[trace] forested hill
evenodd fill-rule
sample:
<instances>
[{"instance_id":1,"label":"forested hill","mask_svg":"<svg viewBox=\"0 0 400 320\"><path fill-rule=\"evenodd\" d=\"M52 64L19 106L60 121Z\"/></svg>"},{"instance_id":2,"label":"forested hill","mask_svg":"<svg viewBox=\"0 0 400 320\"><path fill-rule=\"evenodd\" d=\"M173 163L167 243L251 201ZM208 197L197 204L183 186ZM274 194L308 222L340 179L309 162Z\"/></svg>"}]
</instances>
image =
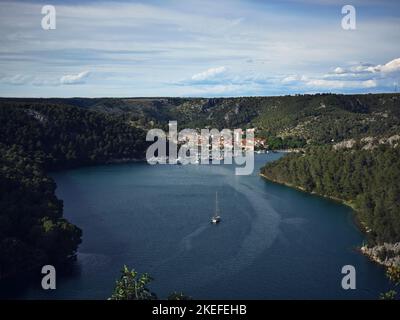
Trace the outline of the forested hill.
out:
<instances>
[{"instance_id":1,"label":"forested hill","mask_svg":"<svg viewBox=\"0 0 400 320\"><path fill-rule=\"evenodd\" d=\"M399 132L400 124L400 94L376 94L354 95L318 94L314 95L303 95L268 97L210 98L97 98L93 99L83 98L57 99L16 99L6 98L0 99L0 104L37 104L50 103L54 105L67 105L118 115L138 127L144 128L165 126L168 120L177 120L180 127L191 128L215 127L220 129L225 128L241 128L254 127L258 129L256 134L267 137L290 137L301 138L309 143L322 144L353 138L372 136L389 136Z\"/></svg>"},{"instance_id":2,"label":"forested hill","mask_svg":"<svg viewBox=\"0 0 400 320\"><path fill-rule=\"evenodd\" d=\"M50 169L74 167L80 165L101 163L116 159L143 159L146 149L145 132L115 115L85 109L69 105L35 101L20 103L11 102L2 100L0 104L0 279L36 272L45 264L62 265L74 258L78 246L81 241L81 230L64 219L62 202L55 197L56 185L46 172Z\"/></svg>"},{"instance_id":3,"label":"forested hill","mask_svg":"<svg viewBox=\"0 0 400 320\"><path fill-rule=\"evenodd\" d=\"M73 260L77 247L81 241L81 230L67 221L63 217L63 206L62 201L58 200L55 195L56 186L53 180L45 174L41 165L24 152L22 147L15 145L10 147L0 143L0 280L9 277L25 277L34 272L39 272L42 266L48 264L59 266Z\"/></svg>"},{"instance_id":4,"label":"forested hill","mask_svg":"<svg viewBox=\"0 0 400 320\"><path fill-rule=\"evenodd\" d=\"M371 244L387 242L400 242L400 145L398 140L394 145L384 144L377 146L370 150L353 148L336 150L330 146L312 147L304 153L291 154L265 166L261 169L261 173L267 178L273 181L301 188L306 191L344 200L349 203L355 208L357 217L364 225L368 231L368 237Z\"/></svg>"},{"instance_id":5,"label":"forested hill","mask_svg":"<svg viewBox=\"0 0 400 320\"><path fill-rule=\"evenodd\" d=\"M145 153L145 132L116 115L93 111L62 104L40 103L18 104L0 102L0 134L2 143L9 146L16 145L23 147L24 151L32 157L41 161L47 169L58 167L76 166L84 164L99 163L112 159L131 158L143 158Z\"/></svg>"}]
</instances>

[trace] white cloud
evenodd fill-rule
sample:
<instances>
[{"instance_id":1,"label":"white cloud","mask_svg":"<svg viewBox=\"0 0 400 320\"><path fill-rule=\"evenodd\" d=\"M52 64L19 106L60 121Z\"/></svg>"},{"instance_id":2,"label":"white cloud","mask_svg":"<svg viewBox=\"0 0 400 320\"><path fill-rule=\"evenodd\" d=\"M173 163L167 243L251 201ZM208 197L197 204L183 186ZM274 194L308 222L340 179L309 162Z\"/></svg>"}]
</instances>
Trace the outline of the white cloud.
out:
<instances>
[{"instance_id":1,"label":"white cloud","mask_svg":"<svg viewBox=\"0 0 400 320\"><path fill-rule=\"evenodd\" d=\"M344 73L348 73L359 74L362 73L368 73L375 72L375 66L371 64L365 63L361 63L363 64L355 65L351 66L349 70Z\"/></svg>"},{"instance_id":2,"label":"white cloud","mask_svg":"<svg viewBox=\"0 0 400 320\"><path fill-rule=\"evenodd\" d=\"M377 81L372 79L364 81L356 81L336 80L314 79L307 82L306 85L313 87L319 88L330 89L343 89L347 88L351 89L362 88L373 88L377 86Z\"/></svg>"},{"instance_id":3,"label":"white cloud","mask_svg":"<svg viewBox=\"0 0 400 320\"><path fill-rule=\"evenodd\" d=\"M346 72L345 69L341 68L342 67L338 67L334 69L334 73L337 74L342 74Z\"/></svg>"},{"instance_id":4,"label":"white cloud","mask_svg":"<svg viewBox=\"0 0 400 320\"><path fill-rule=\"evenodd\" d=\"M383 65L379 64L378 65L366 64L360 64L351 66L349 69L341 68L343 67L338 67L334 69L334 74L355 75L357 74L368 73L374 74L379 73L388 73L399 72L400 70L400 58L398 58L390 61Z\"/></svg>"},{"instance_id":5,"label":"white cloud","mask_svg":"<svg viewBox=\"0 0 400 320\"><path fill-rule=\"evenodd\" d=\"M297 76L292 76L284 78L281 82L290 82L292 84L301 85L305 84L306 86L327 89L357 89L386 88L391 91L393 83L399 75L400 69L400 58L397 58L382 65L380 64L376 65L368 63L362 63L354 64L348 67L337 67L330 73L321 76L319 75L314 75L307 80L301 79Z\"/></svg>"},{"instance_id":6,"label":"white cloud","mask_svg":"<svg viewBox=\"0 0 400 320\"><path fill-rule=\"evenodd\" d=\"M84 71L77 74L75 74L65 75L60 78L60 83L63 84L69 85L72 84L77 84L84 83L84 79L85 79L89 76L90 72L88 71Z\"/></svg>"},{"instance_id":7,"label":"white cloud","mask_svg":"<svg viewBox=\"0 0 400 320\"><path fill-rule=\"evenodd\" d=\"M226 72L227 68L223 66L219 66L221 67L211 68L207 70L193 75L191 78L194 81L203 81L215 79L218 76L222 75Z\"/></svg>"},{"instance_id":8,"label":"white cloud","mask_svg":"<svg viewBox=\"0 0 400 320\"><path fill-rule=\"evenodd\" d=\"M384 65L383 66L379 65L375 67L376 69L377 70L386 73L390 73L400 71L400 58L399 58L392 60Z\"/></svg>"}]
</instances>

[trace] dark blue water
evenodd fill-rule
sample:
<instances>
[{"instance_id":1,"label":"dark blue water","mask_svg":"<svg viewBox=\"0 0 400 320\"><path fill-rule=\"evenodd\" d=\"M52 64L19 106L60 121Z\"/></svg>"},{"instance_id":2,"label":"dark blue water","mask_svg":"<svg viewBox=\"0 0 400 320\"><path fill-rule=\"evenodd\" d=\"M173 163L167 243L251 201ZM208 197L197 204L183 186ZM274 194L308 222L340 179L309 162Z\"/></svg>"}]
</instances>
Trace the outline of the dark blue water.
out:
<instances>
[{"instance_id":1,"label":"dark blue water","mask_svg":"<svg viewBox=\"0 0 400 320\"><path fill-rule=\"evenodd\" d=\"M58 186L57 195L64 200L65 215L69 220L83 229L83 242L80 246L76 274L67 278L58 279L57 290L49 292L33 287L23 293L21 298L70 298L75 299L98 298L103 299L110 296L121 267L126 264L140 272L148 272L155 279L151 287L163 299L173 290L182 291L196 298L219 299L261 299L282 298L286 299L315 298L375 298L388 287L382 268L370 262L355 250L363 242L363 236L354 224L351 209L337 203L269 182L258 176L259 169L264 163L278 158L280 154L256 155L256 168L252 176L235 176L232 166L189 165L181 166L134 164L112 165L84 168L53 174ZM348 264L356 266L357 275L357 289L344 291L341 287L341 267ZM222 221L220 225L210 225L210 219L215 209L215 191L218 191Z\"/></svg>"}]
</instances>

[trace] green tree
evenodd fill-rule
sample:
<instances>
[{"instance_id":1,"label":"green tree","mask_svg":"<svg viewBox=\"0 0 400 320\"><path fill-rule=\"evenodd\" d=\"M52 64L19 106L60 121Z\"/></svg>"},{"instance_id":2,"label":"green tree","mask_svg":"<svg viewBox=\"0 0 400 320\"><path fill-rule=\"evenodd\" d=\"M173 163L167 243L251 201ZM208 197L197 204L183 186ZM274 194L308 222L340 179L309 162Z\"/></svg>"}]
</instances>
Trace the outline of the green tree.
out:
<instances>
[{"instance_id":1,"label":"green tree","mask_svg":"<svg viewBox=\"0 0 400 320\"><path fill-rule=\"evenodd\" d=\"M121 271L121 277L116 282L115 288L113 293L109 300L154 300L158 299L156 294L150 291L148 285L153 279L146 273L139 275L138 272L133 269L131 271L125 264ZM181 292L175 291L168 296L167 300L192 300L191 296L188 296Z\"/></svg>"},{"instance_id":2,"label":"green tree","mask_svg":"<svg viewBox=\"0 0 400 320\"><path fill-rule=\"evenodd\" d=\"M121 275L120 279L116 281L116 285L113 293L109 300L152 300L157 299L157 296L149 290L147 286L153 279L146 273L139 275L134 269L130 270L125 264L121 271Z\"/></svg>"}]
</instances>

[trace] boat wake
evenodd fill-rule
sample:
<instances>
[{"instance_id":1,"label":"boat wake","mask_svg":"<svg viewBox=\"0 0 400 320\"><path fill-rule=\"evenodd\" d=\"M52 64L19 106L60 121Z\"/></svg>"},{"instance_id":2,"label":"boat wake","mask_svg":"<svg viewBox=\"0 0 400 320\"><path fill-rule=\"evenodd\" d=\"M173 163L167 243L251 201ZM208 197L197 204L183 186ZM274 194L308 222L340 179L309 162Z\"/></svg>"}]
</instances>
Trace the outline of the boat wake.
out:
<instances>
[{"instance_id":1,"label":"boat wake","mask_svg":"<svg viewBox=\"0 0 400 320\"><path fill-rule=\"evenodd\" d=\"M200 286L204 286L222 277L232 275L247 267L253 263L255 259L259 256L269 247L273 244L279 233L279 226L281 222L281 218L277 211L271 206L269 201L264 192L258 189L254 186L250 186L245 183L238 181L231 171L222 167L215 167L219 174L223 171L225 178L224 184L232 188L245 197L252 208L251 212L244 212L248 219L250 225L250 229L242 241L235 254L227 259L216 261L212 264L205 265L195 271L190 272L180 279L174 279L174 284L180 288L184 288L194 281ZM182 249L171 259L175 259L179 256L193 248L193 242L197 236L207 229L208 225L203 225L182 239L181 246Z\"/></svg>"}]
</instances>

